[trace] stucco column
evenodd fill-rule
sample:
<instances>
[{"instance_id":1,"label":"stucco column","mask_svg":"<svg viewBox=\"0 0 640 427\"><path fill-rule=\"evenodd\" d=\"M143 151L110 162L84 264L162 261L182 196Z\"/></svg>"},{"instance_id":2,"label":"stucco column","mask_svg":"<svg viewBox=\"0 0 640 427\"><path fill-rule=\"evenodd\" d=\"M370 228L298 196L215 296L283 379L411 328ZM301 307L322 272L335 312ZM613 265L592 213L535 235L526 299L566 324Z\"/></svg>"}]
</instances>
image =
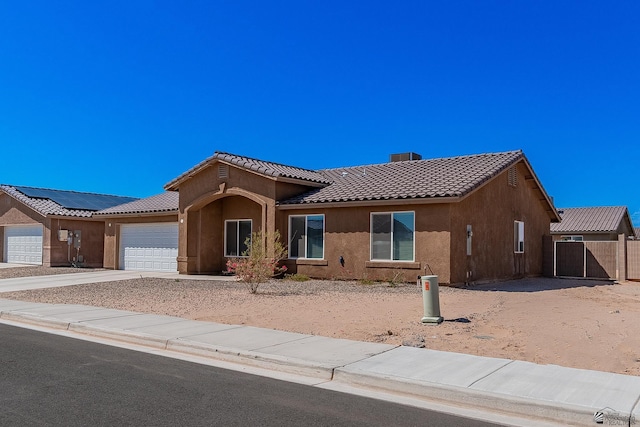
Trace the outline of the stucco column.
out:
<instances>
[{"instance_id":1,"label":"stucco column","mask_svg":"<svg viewBox=\"0 0 640 427\"><path fill-rule=\"evenodd\" d=\"M200 211L186 211L183 213L179 214L179 245L177 261L178 267L179 274L190 274L197 273L198 250L200 221Z\"/></svg>"},{"instance_id":2,"label":"stucco column","mask_svg":"<svg viewBox=\"0 0 640 427\"><path fill-rule=\"evenodd\" d=\"M626 281L627 279L627 243L626 234L618 234L617 263L617 281Z\"/></svg>"}]
</instances>

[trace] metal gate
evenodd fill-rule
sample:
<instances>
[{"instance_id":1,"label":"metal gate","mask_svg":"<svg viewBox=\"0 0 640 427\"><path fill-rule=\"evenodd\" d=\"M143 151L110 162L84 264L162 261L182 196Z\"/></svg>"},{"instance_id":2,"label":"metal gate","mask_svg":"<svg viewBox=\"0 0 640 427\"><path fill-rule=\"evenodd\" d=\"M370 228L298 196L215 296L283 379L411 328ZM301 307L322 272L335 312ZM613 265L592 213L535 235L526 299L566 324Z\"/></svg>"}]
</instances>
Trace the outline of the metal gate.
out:
<instances>
[{"instance_id":1,"label":"metal gate","mask_svg":"<svg viewBox=\"0 0 640 427\"><path fill-rule=\"evenodd\" d=\"M617 248L618 242L614 241L597 241L575 242L555 241L554 275L561 277L609 278L616 278L618 270L618 257Z\"/></svg>"}]
</instances>

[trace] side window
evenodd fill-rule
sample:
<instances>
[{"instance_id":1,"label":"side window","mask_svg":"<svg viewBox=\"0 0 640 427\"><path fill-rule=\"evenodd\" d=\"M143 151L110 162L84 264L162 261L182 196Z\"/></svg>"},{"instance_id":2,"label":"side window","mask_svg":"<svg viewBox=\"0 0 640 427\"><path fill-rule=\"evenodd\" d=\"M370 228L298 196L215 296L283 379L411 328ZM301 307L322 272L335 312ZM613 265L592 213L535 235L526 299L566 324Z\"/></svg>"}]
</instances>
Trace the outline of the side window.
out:
<instances>
[{"instance_id":1,"label":"side window","mask_svg":"<svg viewBox=\"0 0 640 427\"><path fill-rule=\"evenodd\" d=\"M289 236L288 240L289 254L289 258L299 258L324 259L324 215L299 215L289 217Z\"/></svg>"},{"instance_id":2,"label":"side window","mask_svg":"<svg viewBox=\"0 0 640 427\"><path fill-rule=\"evenodd\" d=\"M414 212L394 212L390 213L371 213L371 260L402 261L414 261Z\"/></svg>"},{"instance_id":3,"label":"side window","mask_svg":"<svg viewBox=\"0 0 640 427\"><path fill-rule=\"evenodd\" d=\"M252 220L225 220L225 246L224 251L225 257L241 257L245 256L248 249L247 240L251 238L252 226Z\"/></svg>"},{"instance_id":4,"label":"side window","mask_svg":"<svg viewBox=\"0 0 640 427\"><path fill-rule=\"evenodd\" d=\"M514 253L524 253L524 222L520 221L514 221Z\"/></svg>"}]
</instances>

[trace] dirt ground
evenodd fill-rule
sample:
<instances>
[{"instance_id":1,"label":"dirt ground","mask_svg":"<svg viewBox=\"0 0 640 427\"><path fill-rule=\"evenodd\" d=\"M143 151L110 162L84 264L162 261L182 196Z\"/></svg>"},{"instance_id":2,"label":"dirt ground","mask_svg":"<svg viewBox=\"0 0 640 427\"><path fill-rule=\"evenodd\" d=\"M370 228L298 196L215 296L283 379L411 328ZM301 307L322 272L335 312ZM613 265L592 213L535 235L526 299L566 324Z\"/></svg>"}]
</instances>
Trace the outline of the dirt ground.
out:
<instances>
[{"instance_id":1,"label":"dirt ground","mask_svg":"<svg viewBox=\"0 0 640 427\"><path fill-rule=\"evenodd\" d=\"M527 279L463 288L440 287L440 309L445 320L441 325L422 324L423 308L422 295L415 284L390 285L386 283L365 284L356 282L306 281L277 280L260 286L257 294L251 294L240 282L142 278L133 280L0 294L0 298L56 303L85 304L232 324L239 324L347 339L413 346L455 352L635 375L640 375L640 283L614 284L610 282L543 278ZM10 272L0 270L0 277Z\"/></svg>"}]
</instances>

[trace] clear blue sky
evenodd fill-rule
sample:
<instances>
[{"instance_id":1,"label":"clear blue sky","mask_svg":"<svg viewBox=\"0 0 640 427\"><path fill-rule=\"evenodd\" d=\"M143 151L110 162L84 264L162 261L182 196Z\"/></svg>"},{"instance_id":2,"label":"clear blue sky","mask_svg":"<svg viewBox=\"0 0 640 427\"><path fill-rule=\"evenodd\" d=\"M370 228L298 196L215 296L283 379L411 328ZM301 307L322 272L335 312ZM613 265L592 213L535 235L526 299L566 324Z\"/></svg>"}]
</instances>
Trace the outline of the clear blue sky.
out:
<instances>
[{"instance_id":1,"label":"clear blue sky","mask_svg":"<svg viewBox=\"0 0 640 427\"><path fill-rule=\"evenodd\" d=\"M1 183L144 197L161 192L163 185L218 150L314 169L387 162L390 153L414 151L428 158L522 149L557 207L626 205L640 227L640 2L544 1L310 1L47 1L4 2L0 7L0 99Z\"/></svg>"}]
</instances>

